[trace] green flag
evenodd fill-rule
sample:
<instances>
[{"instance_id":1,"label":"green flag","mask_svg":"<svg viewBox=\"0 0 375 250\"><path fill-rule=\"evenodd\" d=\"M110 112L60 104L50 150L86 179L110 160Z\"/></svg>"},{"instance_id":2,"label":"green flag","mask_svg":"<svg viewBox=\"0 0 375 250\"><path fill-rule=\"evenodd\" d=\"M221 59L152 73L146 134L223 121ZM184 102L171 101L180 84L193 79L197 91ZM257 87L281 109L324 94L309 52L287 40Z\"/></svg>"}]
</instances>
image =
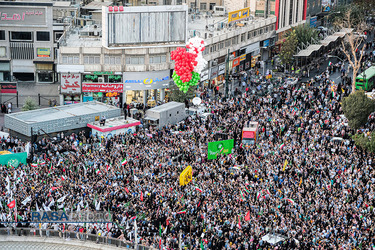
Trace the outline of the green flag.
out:
<instances>
[{"instance_id":1,"label":"green flag","mask_svg":"<svg viewBox=\"0 0 375 250\"><path fill-rule=\"evenodd\" d=\"M203 241L201 239L201 245L200 243L201 250L205 250L204 249Z\"/></svg>"},{"instance_id":2,"label":"green flag","mask_svg":"<svg viewBox=\"0 0 375 250\"><path fill-rule=\"evenodd\" d=\"M162 234L162 230L160 222L159 224L159 234L161 237Z\"/></svg>"}]
</instances>

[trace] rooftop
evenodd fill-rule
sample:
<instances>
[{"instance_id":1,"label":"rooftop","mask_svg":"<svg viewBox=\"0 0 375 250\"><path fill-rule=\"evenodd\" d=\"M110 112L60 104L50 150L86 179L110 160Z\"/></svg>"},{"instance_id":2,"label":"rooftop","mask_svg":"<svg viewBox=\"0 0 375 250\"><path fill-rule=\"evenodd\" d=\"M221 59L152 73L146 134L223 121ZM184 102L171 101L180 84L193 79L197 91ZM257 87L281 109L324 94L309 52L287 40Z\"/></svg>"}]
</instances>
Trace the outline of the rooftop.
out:
<instances>
[{"instance_id":1,"label":"rooftop","mask_svg":"<svg viewBox=\"0 0 375 250\"><path fill-rule=\"evenodd\" d=\"M176 102L172 101L162 105L154 107L154 108L149 109L149 111L157 112L161 112L166 110L177 106L184 105L183 103Z\"/></svg>"},{"instance_id":2,"label":"rooftop","mask_svg":"<svg viewBox=\"0 0 375 250\"><path fill-rule=\"evenodd\" d=\"M129 117L128 117L125 121L123 116L119 117L108 119L107 118L104 126L100 126L100 121L98 121L91 123L87 124L87 126L93 129L103 132L107 132L126 128L135 126L140 125L140 121Z\"/></svg>"},{"instance_id":3,"label":"rooftop","mask_svg":"<svg viewBox=\"0 0 375 250\"><path fill-rule=\"evenodd\" d=\"M93 101L91 102L87 102L75 104L60 106L41 109L31 111L19 112L6 115L8 116L29 124L37 123L42 122L54 120L63 119L80 116L102 112L119 109L118 108L110 105L105 104L100 102Z\"/></svg>"}]
</instances>

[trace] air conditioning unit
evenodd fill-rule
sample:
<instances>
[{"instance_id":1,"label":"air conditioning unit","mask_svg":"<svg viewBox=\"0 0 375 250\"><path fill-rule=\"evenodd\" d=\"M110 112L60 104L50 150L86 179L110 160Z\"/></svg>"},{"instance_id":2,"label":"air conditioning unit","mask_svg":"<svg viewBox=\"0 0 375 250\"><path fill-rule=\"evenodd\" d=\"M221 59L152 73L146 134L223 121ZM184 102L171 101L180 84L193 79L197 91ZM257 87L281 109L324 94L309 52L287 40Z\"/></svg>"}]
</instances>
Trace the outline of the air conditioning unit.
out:
<instances>
[{"instance_id":1,"label":"air conditioning unit","mask_svg":"<svg viewBox=\"0 0 375 250\"><path fill-rule=\"evenodd\" d=\"M98 80L99 83L104 83L104 77L99 77Z\"/></svg>"}]
</instances>

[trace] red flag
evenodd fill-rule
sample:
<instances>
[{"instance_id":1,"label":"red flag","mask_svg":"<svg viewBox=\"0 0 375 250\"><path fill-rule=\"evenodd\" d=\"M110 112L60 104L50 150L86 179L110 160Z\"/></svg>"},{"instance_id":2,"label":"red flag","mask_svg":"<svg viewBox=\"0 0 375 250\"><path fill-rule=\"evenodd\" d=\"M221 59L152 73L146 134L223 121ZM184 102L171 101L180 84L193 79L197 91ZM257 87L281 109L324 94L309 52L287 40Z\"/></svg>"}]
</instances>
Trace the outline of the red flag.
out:
<instances>
[{"instance_id":1,"label":"red flag","mask_svg":"<svg viewBox=\"0 0 375 250\"><path fill-rule=\"evenodd\" d=\"M140 200L143 201L143 192L141 192Z\"/></svg>"},{"instance_id":2,"label":"red flag","mask_svg":"<svg viewBox=\"0 0 375 250\"><path fill-rule=\"evenodd\" d=\"M129 192L129 191L125 186L125 190L128 194Z\"/></svg>"},{"instance_id":3,"label":"red flag","mask_svg":"<svg viewBox=\"0 0 375 250\"><path fill-rule=\"evenodd\" d=\"M10 209L15 207L15 203L16 205L15 200L12 201L8 204L7 205Z\"/></svg>"},{"instance_id":4,"label":"red flag","mask_svg":"<svg viewBox=\"0 0 375 250\"><path fill-rule=\"evenodd\" d=\"M169 223L169 220L167 218L166 220L166 224L168 227Z\"/></svg>"},{"instance_id":5,"label":"red flag","mask_svg":"<svg viewBox=\"0 0 375 250\"><path fill-rule=\"evenodd\" d=\"M53 191L57 189L63 187L61 186L57 187L52 187L52 191Z\"/></svg>"},{"instance_id":6,"label":"red flag","mask_svg":"<svg viewBox=\"0 0 375 250\"><path fill-rule=\"evenodd\" d=\"M245 217L245 221L249 221L250 219L250 211L248 211Z\"/></svg>"},{"instance_id":7,"label":"red flag","mask_svg":"<svg viewBox=\"0 0 375 250\"><path fill-rule=\"evenodd\" d=\"M159 249L161 249L161 245L162 241L160 237L159 245Z\"/></svg>"},{"instance_id":8,"label":"red flag","mask_svg":"<svg viewBox=\"0 0 375 250\"><path fill-rule=\"evenodd\" d=\"M63 234L65 231L65 224L63 224Z\"/></svg>"}]
</instances>

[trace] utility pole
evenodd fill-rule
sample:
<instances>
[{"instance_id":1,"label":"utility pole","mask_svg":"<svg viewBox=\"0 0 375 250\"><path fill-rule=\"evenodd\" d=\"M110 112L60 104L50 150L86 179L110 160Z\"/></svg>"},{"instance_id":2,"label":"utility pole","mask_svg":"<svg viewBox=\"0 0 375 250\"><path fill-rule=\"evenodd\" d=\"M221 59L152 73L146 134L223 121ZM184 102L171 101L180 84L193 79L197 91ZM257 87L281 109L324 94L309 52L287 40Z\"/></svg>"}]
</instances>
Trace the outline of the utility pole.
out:
<instances>
[{"instance_id":1,"label":"utility pole","mask_svg":"<svg viewBox=\"0 0 375 250\"><path fill-rule=\"evenodd\" d=\"M225 96L226 100L228 98L229 86L228 87L229 81L229 53L230 49L228 49L226 61L226 65L225 78Z\"/></svg>"}]
</instances>

